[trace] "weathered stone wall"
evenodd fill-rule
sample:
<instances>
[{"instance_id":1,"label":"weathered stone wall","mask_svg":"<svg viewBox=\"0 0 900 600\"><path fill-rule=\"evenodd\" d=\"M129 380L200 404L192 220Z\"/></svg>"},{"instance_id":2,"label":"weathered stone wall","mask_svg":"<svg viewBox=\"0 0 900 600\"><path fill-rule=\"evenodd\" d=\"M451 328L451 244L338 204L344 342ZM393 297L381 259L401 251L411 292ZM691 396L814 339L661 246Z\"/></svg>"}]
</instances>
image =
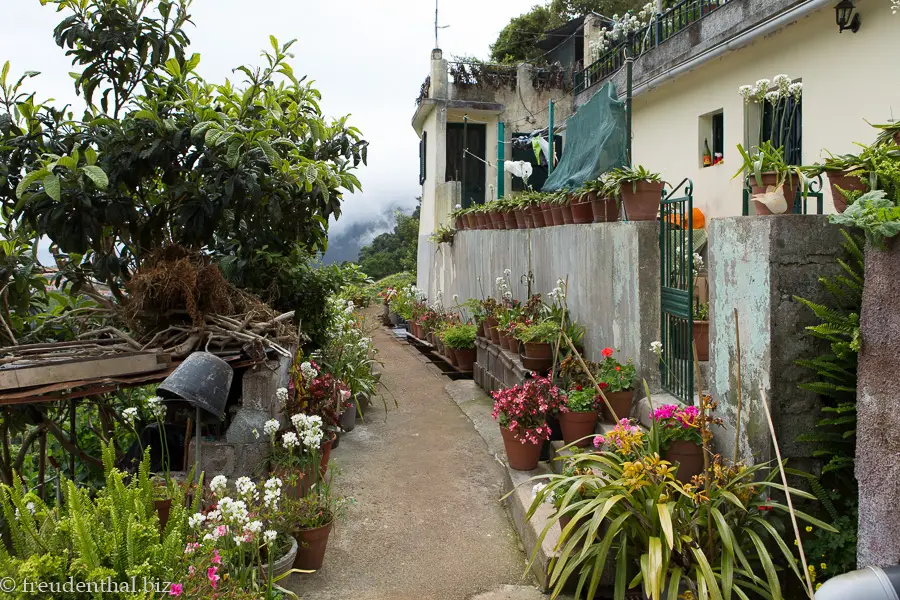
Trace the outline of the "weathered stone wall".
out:
<instances>
[{"instance_id":1,"label":"weathered stone wall","mask_svg":"<svg viewBox=\"0 0 900 600\"><path fill-rule=\"evenodd\" d=\"M900 521L895 512L900 501L900 388L897 381L900 370L900 354L897 349L900 338L900 244L893 242L888 251L866 248L866 272L861 319L862 348L859 357L858 373L856 475L859 485L858 567L885 566L900 564Z\"/></svg>"},{"instance_id":2,"label":"weathered stone wall","mask_svg":"<svg viewBox=\"0 0 900 600\"><path fill-rule=\"evenodd\" d=\"M457 233L453 244L419 243L419 284L432 300L441 292L445 306L452 304L452 296L458 293L460 301L496 294L495 279L508 269L512 272L512 291L517 299L524 300L528 295L527 274L533 274L532 292L547 295L555 286L559 278L569 281L568 305L575 320L587 328L584 343L587 356L596 361L606 345L621 349L624 357L633 357L639 374L655 386L659 376L656 359L649 349L650 343L659 338L659 267L658 224L646 222L619 222L588 225L569 225L527 230L469 230ZM421 269L422 261L427 261L428 269Z\"/></svg>"},{"instance_id":3,"label":"weathered stone wall","mask_svg":"<svg viewBox=\"0 0 900 600\"><path fill-rule=\"evenodd\" d=\"M771 217L737 217L711 220L709 228L710 327L710 388L728 428L717 433L716 447L730 457L733 451L738 398L734 309L738 308L741 342L741 386L743 397L740 445L740 458L751 463L765 462L774 458L768 426L762 404L763 392L768 400L783 457L802 459L811 457L814 447L810 444L795 441L798 435L811 430L820 416L818 395L798 389L799 384L812 378L810 371L795 364L796 359L813 357L823 350L823 342L806 334L805 327L816 323L816 318L809 309L792 298L796 295L817 302L828 301L818 278L837 274L840 268L835 259L842 254L840 229L828 223L825 216L791 216ZM813 461L800 460L792 466L813 468Z\"/></svg>"}]
</instances>

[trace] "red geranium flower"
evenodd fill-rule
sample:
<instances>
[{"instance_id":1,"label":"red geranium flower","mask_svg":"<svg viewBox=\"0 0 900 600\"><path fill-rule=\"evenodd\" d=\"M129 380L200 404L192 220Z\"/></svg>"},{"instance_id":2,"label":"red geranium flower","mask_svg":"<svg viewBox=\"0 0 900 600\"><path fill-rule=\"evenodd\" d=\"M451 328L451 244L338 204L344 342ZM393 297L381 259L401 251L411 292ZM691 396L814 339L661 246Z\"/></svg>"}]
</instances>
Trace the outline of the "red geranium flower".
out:
<instances>
[{"instance_id":1,"label":"red geranium flower","mask_svg":"<svg viewBox=\"0 0 900 600\"><path fill-rule=\"evenodd\" d=\"M602 355L604 358L608 358L613 355L614 351L611 347L607 347L602 350Z\"/></svg>"},{"instance_id":2,"label":"red geranium flower","mask_svg":"<svg viewBox=\"0 0 900 600\"><path fill-rule=\"evenodd\" d=\"M615 369L617 372L622 370L620 366L616 366Z\"/></svg>"}]
</instances>

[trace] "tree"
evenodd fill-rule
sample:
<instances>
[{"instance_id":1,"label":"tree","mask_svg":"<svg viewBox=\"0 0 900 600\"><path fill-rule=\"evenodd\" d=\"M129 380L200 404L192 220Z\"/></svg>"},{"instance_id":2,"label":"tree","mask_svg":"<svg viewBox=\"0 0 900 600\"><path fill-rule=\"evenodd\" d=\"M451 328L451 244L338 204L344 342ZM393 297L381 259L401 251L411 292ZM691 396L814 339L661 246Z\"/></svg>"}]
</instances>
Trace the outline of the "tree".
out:
<instances>
[{"instance_id":1,"label":"tree","mask_svg":"<svg viewBox=\"0 0 900 600\"><path fill-rule=\"evenodd\" d=\"M10 165L0 176L0 201L13 222L30 226L36 235L47 235L65 256L66 276L79 283L93 277L109 285L113 295L124 302L122 289L147 253L171 243L196 251L213 250L247 257L261 249L288 256L298 245L310 253L326 248L329 217L340 217L343 194L361 188L353 170L366 162L367 143L345 117L327 122L319 105L322 94L294 74L288 61L293 40L283 44L271 36L264 67L237 67L244 82L209 83L196 72L201 56L187 53L189 41L184 31L191 0L40 0L68 14L53 31L57 43L80 69L74 85L89 107L80 120L35 102L35 96L15 88L0 109L0 164Z\"/></svg>"},{"instance_id":2,"label":"tree","mask_svg":"<svg viewBox=\"0 0 900 600\"><path fill-rule=\"evenodd\" d=\"M410 215L406 215L397 210L395 214L396 224L392 232L385 233L378 236L368 245L360 249L359 258L359 264L364 272L374 279L378 280L392 274L407 271L415 272L417 267L417 258L420 206Z\"/></svg>"}]
</instances>

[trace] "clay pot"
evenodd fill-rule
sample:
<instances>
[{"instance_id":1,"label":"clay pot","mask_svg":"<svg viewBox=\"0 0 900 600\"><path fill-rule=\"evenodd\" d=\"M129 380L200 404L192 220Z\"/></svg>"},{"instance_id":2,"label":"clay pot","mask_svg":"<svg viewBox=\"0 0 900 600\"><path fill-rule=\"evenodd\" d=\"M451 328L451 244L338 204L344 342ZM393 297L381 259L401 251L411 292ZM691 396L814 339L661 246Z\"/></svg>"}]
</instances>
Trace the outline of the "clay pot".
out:
<instances>
[{"instance_id":1,"label":"clay pot","mask_svg":"<svg viewBox=\"0 0 900 600\"><path fill-rule=\"evenodd\" d=\"M478 225L478 229L482 230L491 229L492 225L486 213L479 212L475 215Z\"/></svg>"},{"instance_id":2,"label":"clay pot","mask_svg":"<svg viewBox=\"0 0 900 600\"><path fill-rule=\"evenodd\" d=\"M477 220L473 213L466 213L464 216L464 221L465 229L477 229Z\"/></svg>"},{"instance_id":3,"label":"clay pot","mask_svg":"<svg viewBox=\"0 0 900 600\"><path fill-rule=\"evenodd\" d=\"M506 230L518 229L518 225L516 219L514 211L508 211L504 213L500 213L503 215Z\"/></svg>"},{"instance_id":4,"label":"clay pot","mask_svg":"<svg viewBox=\"0 0 900 600\"><path fill-rule=\"evenodd\" d=\"M298 531L296 535L298 542L298 549L294 564L294 568L304 570L317 570L321 568L323 564L328 540L333 526L333 522L323 526L313 529L306 529Z\"/></svg>"},{"instance_id":5,"label":"clay pot","mask_svg":"<svg viewBox=\"0 0 900 600\"><path fill-rule=\"evenodd\" d=\"M509 350L512 345L510 341L513 337L501 332L500 337L500 344L501 348Z\"/></svg>"},{"instance_id":6,"label":"clay pot","mask_svg":"<svg viewBox=\"0 0 900 600\"><path fill-rule=\"evenodd\" d=\"M591 201L591 205L594 223L609 222L614 222L618 220L618 209L616 200L608 198L598 198Z\"/></svg>"},{"instance_id":7,"label":"clay pot","mask_svg":"<svg viewBox=\"0 0 900 600\"><path fill-rule=\"evenodd\" d=\"M539 208L541 207L536 205L530 207L530 210L534 224L534 228L541 228L546 226L543 209Z\"/></svg>"},{"instance_id":8,"label":"clay pot","mask_svg":"<svg viewBox=\"0 0 900 600\"><path fill-rule=\"evenodd\" d=\"M458 368L462 371L471 371L473 370L476 357L476 350L472 348L470 349L456 349L454 350Z\"/></svg>"},{"instance_id":9,"label":"clay pot","mask_svg":"<svg viewBox=\"0 0 900 600\"><path fill-rule=\"evenodd\" d=\"M842 213L847 209L847 200L843 194L837 189L839 187L848 191L864 191L868 189L868 185L857 177L851 176L845 171L835 171L827 173L832 193L833 203L837 212Z\"/></svg>"},{"instance_id":10,"label":"clay pot","mask_svg":"<svg viewBox=\"0 0 900 600\"><path fill-rule=\"evenodd\" d=\"M538 342L539 343L532 342L524 343L525 349L525 355L527 358L540 359L552 359L552 348L551 344Z\"/></svg>"},{"instance_id":11,"label":"clay pot","mask_svg":"<svg viewBox=\"0 0 900 600\"><path fill-rule=\"evenodd\" d=\"M524 229L527 227L526 224L524 211L521 209L516 209L512 211L516 222L517 229Z\"/></svg>"},{"instance_id":12,"label":"clay pot","mask_svg":"<svg viewBox=\"0 0 900 600\"><path fill-rule=\"evenodd\" d=\"M476 335L477 337L481 337L481 338L485 337L485 323L486 322L482 321L477 324Z\"/></svg>"},{"instance_id":13,"label":"clay pot","mask_svg":"<svg viewBox=\"0 0 900 600\"><path fill-rule=\"evenodd\" d=\"M513 433L506 428L501 427L501 433L510 468L521 471L530 471L536 469L538 464L542 444L532 444L518 440Z\"/></svg>"},{"instance_id":14,"label":"clay pot","mask_svg":"<svg viewBox=\"0 0 900 600\"><path fill-rule=\"evenodd\" d=\"M561 212L563 220L563 224L574 224L574 219L572 211L572 208L570 204L565 204L561 206Z\"/></svg>"},{"instance_id":15,"label":"clay pot","mask_svg":"<svg viewBox=\"0 0 900 600\"><path fill-rule=\"evenodd\" d=\"M352 432L355 428L357 416L357 402L355 398L349 400L349 404L341 414L339 421L339 424L342 430L346 432Z\"/></svg>"},{"instance_id":16,"label":"clay pot","mask_svg":"<svg viewBox=\"0 0 900 600\"><path fill-rule=\"evenodd\" d=\"M496 345L500 345L501 341L500 340L500 333L495 324L495 326L490 329L491 342Z\"/></svg>"},{"instance_id":17,"label":"clay pot","mask_svg":"<svg viewBox=\"0 0 900 600\"><path fill-rule=\"evenodd\" d=\"M570 444L579 440L575 446L583 448L591 444L593 437L585 437L594 435L599 416L596 410L592 410L588 412L568 412L558 414L558 420L562 429L563 439L566 444Z\"/></svg>"},{"instance_id":18,"label":"clay pot","mask_svg":"<svg viewBox=\"0 0 900 600\"><path fill-rule=\"evenodd\" d=\"M276 578L288 572L293 567L299 546L295 538L292 537L290 547L286 554L273 562L272 567L272 576ZM264 577L269 577L269 564L265 563L260 566L260 571Z\"/></svg>"},{"instance_id":19,"label":"clay pot","mask_svg":"<svg viewBox=\"0 0 900 600\"><path fill-rule=\"evenodd\" d=\"M493 228L501 230L506 229L504 214L498 211L491 211L490 215L493 226Z\"/></svg>"},{"instance_id":20,"label":"clay pot","mask_svg":"<svg viewBox=\"0 0 900 600\"><path fill-rule=\"evenodd\" d=\"M639 181L635 184L629 183L622 184L620 188L626 215L629 221L652 221L657 219L663 186L662 182Z\"/></svg>"},{"instance_id":21,"label":"clay pot","mask_svg":"<svg viewBox=\"0 0 900 600\"><path fill-rule=\"evenodd\" d=\"M519 343L517 339L513 336L509 335L506 340L507 344L507 349L515 354L518 354L519 347Z\"/></svg>"},{"instance_id":22,"label":"clay pot","mask_svg":"<svg viewBox=\"0 0 900 600\"><path fill-rule=\"evenodd\" d=\"M779 214L792 214L797 192L800 182L798 176L794 175L789 182L786 178L783 183L784 187L784 194L787 205L787 211ZM766 192L768 186L775 186L778 180L777 174L773 172L767 172L761 174L762 185L757 185L755 176L750 177L751 190L752 194L761 194ZM756 216L765 216L774 215L780 213L773 213L762 203L755 200L753 202L756 209Z\"/></svg>"},{"instance_id":23,"label":"clay pot","mask_svg":"<svg viewBox=\"0 0 900 600\"><path fill-rule=\"evenodd\" d=\"M534 227L533 216L530 207L524 207L521 211L524 216L525 224L525 228L530 229Z\"/></svg>"},{"instance_id":24,"label":"clay pot","mask_svg":"<svg viewBox=\"0 0 900 600\"><path fill-rule=\"evenodd\" d=\"M698 361L709 361L709 321L694 321L693 326L693 339L694 345L697 349Z\"/></svg>"},{"instance_id":25,"label":"clay pot","mask_svg":"<svg viewBox=\"0 0 900 600\"><path fill-rule=\"evenodd\" d=\"M454 366L458 366L455 350L451 348L444 348L444 352L442 354L448 359L450 364Z\"/></svg>"},{"instance_id":26,"label":"clay pot","mask_svg":"<svg viewBox=\"0 0 900 600\"><path fill-rule=\"evenodd\" d=\"M154 504L157 512L160 527L160 531L164 531L169 520L172 502L172 499L166 499L162 500L154 500Z\"/></svg>"},{"instance_id":27,"label":"clay pot","mask_svg":"<svg viewBox=\"0 0 900 600\"><path fill-rule=\"evenodd\" d=\"M593 222L593 215L592 206L590 201L583 201L581 202L573 202L571 205L571 210L573 218L575 224L589 224Z\"/></svg>"},{"instance_id":28,"label":"clay pot","mask_svg":"<svg viewBox=\"0 0 900 600\"><path fill-rule=\"evenodd\" d=\"M533 371L542 375L547 374L552 367L553 363L552 357L548 358L530 358L521 354L520 359L522 363L523 367L526 371Z\"/></svg>"},{"instance_id":29,"label":"clay pot","mask_svg":"<svg viewBox=\"0 0 900 600\"><path fill-rule=\"evenodd\" d=\"M461 230L465 228L464 216L456 216L454 224L454 228L458 230Z\"/></svg>"},{"instance_id":30,"label":"clay pot","mask_svg":"<svg viewBox=\"0 0 900 600\"><path fill-rule=\"evenodd\" d=\"M562 207L557 205L553 205L551 209L552 220L554 226L565 225L564 220L562 212ZM545 217L546 219L546 212Z\"/></svg>"},{"instance_id":31,"label":"clay pot","mask_svg":"<svg viewBox=\"0 0 900 600\"><path fill-rule=\"evenodd\" d=\"M633 398L634 394L633 390L616 392L605 392L605 396L615 412L618 419L628 418L630 416ZM617 423L601 398L600 400L604 421L610 423Z\"/></svg>"},{"instance_id":32,"label":"clay pot","mask_svg":"<svg viewBox=\"0 0 900 600\"><path fill-rule=\"evenodd\" d=\"M703 470L703 450L701 446L693 442L682 440L676 440L671 443L663 458L673 464L678 463L678 467L675 476L678 481L682 483L688 483L694 475L699 475Z\"/></svg>"}]
</instances>

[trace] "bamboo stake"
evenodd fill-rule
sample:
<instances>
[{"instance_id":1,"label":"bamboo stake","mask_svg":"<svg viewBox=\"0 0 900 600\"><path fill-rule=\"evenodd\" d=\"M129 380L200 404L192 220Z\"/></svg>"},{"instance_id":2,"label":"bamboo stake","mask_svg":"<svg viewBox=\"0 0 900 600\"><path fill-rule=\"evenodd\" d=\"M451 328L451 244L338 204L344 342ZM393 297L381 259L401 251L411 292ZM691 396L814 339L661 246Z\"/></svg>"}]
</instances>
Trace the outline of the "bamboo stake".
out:
<instances>
[{"instance_id":1,"label":"bamboo stake","mask_svg":"<svg viewBox=\"0 0 900 600\"><path fill-rule=\"evenodd\" d=\"M711 499L712 475L709 462L709 442L707 434L706 407L701 381L701 375L697 350L696 343L692 342L693 361L695 372L695 379L700 407L700 421L704 470L706 479L705 484L707 496ZM712 527L713 527L711 510L707 509L707 515L708 537L708 554L712 557L713 541Z\"/></svg>"},{"instance_id":2,"label":"bamboo stake","mask_svg":"<svg viewBox=\"0 0 900 600\"><path fill-rule=\"evenodd\" d=\"M615 422L618 423L619 419L617 415L606 397L604 392L595 379L580 354L575 347L572 341L566 333L562 331L562 335L575 356L578 360L580 365L587 375L599 393Z\"/></svg>"},{"instance_id":3,"label":"bamboo stake","mask_svg":"<svg viewBox=\"0 0 900 600\"><path fill-rule=\"evenodd\" d=\"M556 380L556 369L559 355L559 351L565 326L567 311L568 278L568 274L565 281L565 287L563 291L562 312L560 327L560 332L555 349L553 363L551 373L551 383L555 386Z\"/></svg>"},{"instance_id":4,"label":"bamboo stake","mask_svg":"<svg viewBox=\"0 0 900 600\"><path fill-rule=\"evenodd\" d=\"M760 392L775 450L779 469L786 496L789 511L794 532L798 547L804 574L807 585L807 591L811 600L814 600L815 594L809 571L797 520L788 486L788 483L777 438L766 395L765 390L760 387Z\"/></svg>"},{"instance_id":5,"label":"bamboo stake","mask_svg":"<svg viewBox=\"0 0 900 600\"><path fill-rule=\"evenodd\" d=\"M737 396L738 400L733 461L736 465L739 457L739 449L741 429L742 405L742 387L741 364L741 351L739 326L738 317L738 310L735 306L734 312L736 343L737 379Z\"/></svg>"}]
</instances>

